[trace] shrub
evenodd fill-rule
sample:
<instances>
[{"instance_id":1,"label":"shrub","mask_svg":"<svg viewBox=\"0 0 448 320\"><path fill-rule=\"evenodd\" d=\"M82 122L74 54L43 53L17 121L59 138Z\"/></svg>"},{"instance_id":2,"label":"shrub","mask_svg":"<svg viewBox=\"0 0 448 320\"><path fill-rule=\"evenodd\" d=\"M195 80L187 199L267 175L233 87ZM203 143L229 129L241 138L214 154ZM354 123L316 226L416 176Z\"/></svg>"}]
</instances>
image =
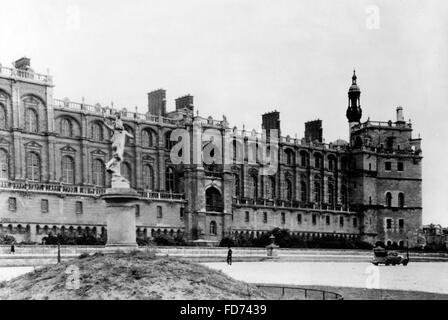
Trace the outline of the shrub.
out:
<instances>
[{"instance_id":1,"label":"shrub","mask_svg":"<svg viewBox=\"0 0 448 320\"><path fill-rule=\"evenodd\" d=\"M0 235L0 244L9 245L10 245L16 242L15 238L13 236L9 235Z\"/></svg>"}]
</instances>

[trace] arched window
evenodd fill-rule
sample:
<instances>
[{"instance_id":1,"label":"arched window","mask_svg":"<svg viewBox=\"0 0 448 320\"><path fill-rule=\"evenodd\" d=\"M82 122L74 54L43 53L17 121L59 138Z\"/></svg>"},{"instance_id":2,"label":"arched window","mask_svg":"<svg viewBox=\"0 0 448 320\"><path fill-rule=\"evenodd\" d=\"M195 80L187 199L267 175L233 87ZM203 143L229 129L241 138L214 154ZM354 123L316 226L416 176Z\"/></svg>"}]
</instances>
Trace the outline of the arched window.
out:
<instances>
[{"instance_id":1,"label":"arched window","mask_svg":"<svg viewBox=\"0 0 448 320\"><path fill-rule=\"evenodd\" d=\"M248 181L249 179L249 192L248 197L253 199L257 199L258 197L258 180L254 173L253 175L250 175Z\"/></svg>"},{"instance_id":2,"label":"arched window","mask_svg":"<svg viewBox=\"0 0 448 320\"><path fill-rule=\"evenodd\" d=\"M165 133L165 148L169 150L174 146L176 142L175 141L171 141L171 131L169 131Z\"/></svg>"},{"instance_id":3,"label":"arched window","mask_svg":"<svg viewBox=\"0 0 448 320\"><path fill-rule=\"evenodd\" d=\"M174 172L172 168L167 168L166 173L166 191L173 192L175 192L175 179Z\"/></svg>"},{"instance_id":4,"label":"arched window","mask_svg":"<svg viewBox=\"0 0 448 320\"><path fill-rule=\"evenodd\" d=\"M286 186L286 199L289 201L291 201L293 197L292 183L291 180L287 179L286 180L285 182Z\"/></svg>"},{"instance_id":5,"label":"arched window","mask_svg":"<svg viewBox=\"0 0 448 320\"><path fill-rule=\"evenodd\" d=\"M6 129L7 127L7 121L6 110L2 103L1 105L0 103L0 129Z\"/></svg>"},{"instance_id":6,"label":"arched window","mask_svg":"<svg viewBox=\"0 0 448 320\"><path fill-rule=\"evenodd\" d=\"M29 152L27 155L26 161L27 169L27 179L31 181L40 181L41 177L40 169L41 171L40 159L39 155L33 152Z\"/></svg>"},{"instance_id":7,"label":"arched window","mask_svg":"<svg viewBox=\"0 0 448 320\"><path fill-rule=\"evenodd\" d=\"M154 188L154 173L152 168L149 164L145 164L143 167L143 185L144 189L149 190L153 190Z\"/></svg>"},{"instance_id":8,"label":"arched window","mask_svg":"<svg viewBox=\"0 0 448 320\"><path fill-rule=\"evenodd\" d=\"M94 185L101 186L105 186L105 180L104 165L103 161L99 159L95 159L93 162L92 169L92 181Z\"/></svg>"},{"instance_id":9,"label":"arched window","mask_svg":"<svg viewBox=\"0 0 448 320\"><path fill-rule=\"evenodd\" d=\"M320 154L315 154L314 158L315 162L315 168L317 169L321 169L323 164L322 157L322 155Z\"/></svg>"},{"instance_id":10,"label":"arched window","mask_svg":"<svg viewBox=\"0 0 448 320\"><path fill-rule=\"evenodd\" d=\"M213 187L209 187L206 191L206 211L217 212L222 212L223 210L223 205L222 198L221 194L217 188Z\"/></svg>"},{"instance_id":11,"label":"arched window","mask_svg":"<svg viewBox=\"0 0 448 320\"><path fill-rule=\"evenodd\" d=\"M134 132L134 130L128 125L124 124L124 129L130 134L134 137L135 137ZM135 144L134 143L134 138L132 138L128 136L126 136L125 141L125 145Z\"/></svg>"},{"instance_id":12,"label":"arched window","mask_svg":"<svg viewBox=\"0 0 448 320\"><path fill-rule=\"evenodd\" d=\"M332 171L336 170L336 160L334 156L330 155L328 158L328 167L329 171Z\"/></svg>"},{"instance_id":13,"label":"arched window","mask_svg":"<svg viewBox=\"0 0 448 320\"><path fill-rule=\"evenodd\" d=\"M308 167L309 163L309 154L307 152L303 151L300 152L301 160L301 166L304 167Z\"/></svg>"},{"instance_id":14,"label":"arched window","mask_svg":"<svg viewBox=\"0 0 448 320\"><path fill-rule=\"evenodd\" d=\"M95 122L91 124L91 139L97 141L103 141L103 131L102 127L99 123Z\"/></svg>"},{"instance_id":15,"label":"arched window","mask_svg":"<svg viewBox=\"0 0 448 320\"><path fill-rule=\"evenodd\" d=\"M148 130L143 130L142 133L142 146L145 147L152 147L153 145L152 136L150 131Z\"/></svg>"},{"instance_id":16,"label":"arched window","mask_svg":"<svg viewBox=\"0 0 448 320\"><path fill-rule=\"evenodd\" d=\"M333 183L328 183L328 202L331 206L334 205L334 197L335 199L334 187Z\"/></svg>"},{"instance_id":17,"label":"arched window","mask_svg":"<svg viewBox=\"0 0 448 320\"><path fill-rule=\"evenodd\" d=\"M386 205L387 207L391 207L392 205L392 196L390 192L387 192L386 195Z\"/></svg>"},{"instance_id":18,"label":"arched window","mask_svg":"<svg viewBox=\"0 0 448 320\"><path fill-rule=\"evenodd\" d=\"M398 206L401 208L403 208L405 204L404 193L401 193L401 191L398 195Z\"/></svg>"},{"instance_id":19,"label":"arched window","mask_svg":"<svg viewBox=\"0 0 448 320\"><path fill-rule=\"evenodd\" d=\"M35 133L38 132L38 118L37 113L34 109L30 108L27 108L25 114L25 127L26 131L33 132Z\"/></svg>"},{"instance_id":20,"label":"arched window","mask_svg":"<svg viewBox=\"0 0 448 320\"><path fill-rule=\"evenodd\" d=\"M66 118L62 118L60 124L60 132L61 136L68 137L72 137L73 133L72 128L72 124L70 120Z\"/></svg>"},{"instance_id":21,"label":"arched window","mask_svg":"<svg viewBox=\"0 0 448 320\"><path fill-rule=\"evenodd\" d=\"M234 182L233 185L233 193L234 197L239 197L240 195L240 184L239 175L235 173L233 175Z\"/></svg>"},{"instance_id":22,"label":"arched window","mask_svg":"<svg viewBox=\"0 0 448 320\"><path fill-rule=\"evenodd\" d=\"M295 164L294 157L294 153L291 149L287 149L285 150L286 160L286 164L289 166L291 166Z\"/></svg>"},{"instance_id":23,"label":"arched window","mask_svg":"<svg viewBox=\"0 0 448 320\"><path fill-rule=\"evenodd\" d=\"M62 159L62 181L65 183L70 184L74 184L74 161L72 157L68 156L64 156Z\"/></svg>"},{"instance_id":24,"label":"arched window","mask_svg":"<svg viewBox=\"0 0 448 320\"><path fill-rule=\"evenodd\" d=\"M121 165L121 175L131 183L132 179L132 173L131 168L129 164L125 162L122 162Z\"/></svg>"},{"instance_id":25,"label":"arched window","mask_svg":"<svg viewBox=\"0 0 448 320\"><path fill-rule=\"evenodd\" d=\"M5 150L1 149L0 150L0 179L5 180L6 180L9 178L8 159L8 154Z\"/></svg>"},{"instance_id":26,"label":"arched window","mask_svg":"<svg viewBox=\"0 0 448 320\"><path fill-rule=\"evenodd\" d=\"M347 206L348 201L347 194L347 188L344 184L342 187L341 185L341 201L343 206Z\"/></svg>"},{"instance_id":27,"label":"arched window","mask_svg":"<svg viewBox=\"0 0 448 320\"><path fill-rule=\"evenodd\" d=\"M301 181L300 185L301 187L301 200L302 202L306 202L308 201L307 192L307 185L305 181Z\"/></svg>"},{"instance_id":28,"label":"arched window","mask_svg":"<svg viewBox=\"0 0 448 320\"><path fill-rule=\"evenodd\" d=\"M215 221L211 221L210 224L210 235L217 235L217 226Z\"/></svg>"},{"instance_id":29,"label":"arched window","mask_svg":"<svg viewBox=\"0 0 448 320\"><path fill-rule=\"evenodd\" d=\"M315 182L314 185L314 194L315 198L314 201L317 203L321 202L321 186L319 182Z\"/></svg>"},{"instance_id":30,"label":"arched window","mask_svg":"<svg viewBox=\"0 0 448 320\"><path fill-rule=\"evenodd\" d=\"M276 191L275 184L275 177L273 176L269 176L267 177L266 178L266 198L269 199L274 199L275 197L275 189Z\"/></svg>"},{"instance_id":31,"label":"arched window","mask_svg":"<svg viewBox=\"0 0 448 320\"><path fill-rule=\"evenodd\" d=\"M346 157L345 157L341 159L341 171L345 172L346 171L348 170L348 161Z\"/></svg>"}]
</instances>

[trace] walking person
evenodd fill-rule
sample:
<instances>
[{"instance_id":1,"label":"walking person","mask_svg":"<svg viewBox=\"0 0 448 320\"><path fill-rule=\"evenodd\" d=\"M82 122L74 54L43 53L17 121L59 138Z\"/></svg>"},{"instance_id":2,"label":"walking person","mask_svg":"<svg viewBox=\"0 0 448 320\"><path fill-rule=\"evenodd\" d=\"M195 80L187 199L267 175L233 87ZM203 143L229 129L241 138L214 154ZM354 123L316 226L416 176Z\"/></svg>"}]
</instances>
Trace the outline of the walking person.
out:
<instances>
[{"instance_id":1,"label":"walking person","mask_svg":"<svg viewBox=\"0 0 448 320\"><path fill-rule=\"evenodd\" d=\"M230 266L232 263L232 251L230 247L229 246L227 257L227 262Z\"/></svg>"},{"instance_id":2,"label":"walking person","mask_svg":"<svg viewBox=\"0 0 448 320\"><path fill-rule=\"evenodd\" d=\"M15 246L13 242L11 245L10 254L15 254Z\"/></svg>"}]
</instances>

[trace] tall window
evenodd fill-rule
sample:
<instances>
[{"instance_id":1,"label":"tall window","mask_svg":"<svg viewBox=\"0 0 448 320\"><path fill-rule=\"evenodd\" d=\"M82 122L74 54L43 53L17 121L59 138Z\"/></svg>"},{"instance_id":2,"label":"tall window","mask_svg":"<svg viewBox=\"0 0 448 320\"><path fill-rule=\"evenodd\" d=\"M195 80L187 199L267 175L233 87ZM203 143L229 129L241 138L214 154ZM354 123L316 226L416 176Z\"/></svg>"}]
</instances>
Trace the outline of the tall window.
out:
<instances>
[{"instance_id":1,"label":"tall window","mask_svg":"<svg viewBox=\"0 0 448 320\"><path fill-rule=\"evenodd\" d=\"M330 171L334 171L336 168L336 160L333 156L329 156L328 159L328 168Z\"/></svg>"},{"instance_id":2,"label":"tall window","mask_svg":"<svg viewBox=\"0 0 448 320\"><path fill-rule=\"evenodd\" d=\"M319 182L315 182L314 184L314 188L315 202L321 202L321 187Z\"/></svg>"},{"instance_id":3,"label":"tall window","mask_svg":"<svg viewBox=\"0 0 448 320\"><path fill-rule=\"evenodd\" d=\"M142 146L145 147L152 147L153 143L152 140L152 136L149 130L143 130L142 133Z\"/></svg>"},{"instance_id":4,"label":"tall window","mask_svg":"<svg viewBox=\"0 0 448 320\"><path fill-rule=\"evenodd\" d=\"M104 165L103 161L99 159L95 159L93 162L92 171L92 181L94 185L100 186L104 186L105 184L105 180Z\"/></svg>"},{"instance_id":5,"label":"tall window","mask_svg":"<svg viewBox=\"0 0 448 320\"><path fill-rule=\"evenodd\" d=\"M35 110L31 108L27 108L29 109L26 109L25 118L25 127L27 131L32 132L38 132L38 118L37 114Z\"/></svg>"},{"instance_id":6,"label":"tall window","mask_svg":"<svg viewBox=\"0 0 448 320\"><path fill-rule=\"evenodd\" d=\"M64 156L62 159L62 179L64 183L70 184L74 184L74 159L69 156Z\"/></svg>"},{"instance_id":7,"label":"tall window","mask_svg":"<svg viewBox=\"0 0 448 320\"><path fill-rule=\"evenodd\" d=\"M301 214L297 214L297 223L300 224L302 223L302 215Z\"/></svg>"},{"instance_id":8,"label":"tall window","mask_svg":"<svg viewBox=\"0 0 448 320\"><path fill-rule=\"evenodd\" d=\"M234 197L239 197L240 193L240 182L238 174L233 174L234 183L233 186L233 193Z\"/></svg>"},{"instance_id":9,"label":"tall window","mask_svg":"<svg viewBox=\"0 0 448 320\"><path fill-rule=\"evenodd\" d=\"M99 123L94 122L91 126L91 139L95 140L96 141L103 141L103 131L101 126Z\"/></svg>"},{"instance_id":10,"label":"tall window","mask_svg":"<svg viewBox=\"0 0 448 320\"><path fill-rule=\"evenodd\" d=\"M6 129L7 125L6 111L5 107L1 104L0 105L0 129Z\"/></svg>"},{"instance_id":11,"label":"tall window","mask_svg":"<svg viewBox=\"0 0 448 320\"><path fill-rule=\"evenodd\" d=\"M328 203L331 205L335 204L334 203L334 185L331 183L329 183L328 186Z\"/></svg>"},{"instance_id":12,"label":"tall window","mask_svg":"<svg viewBox=\"0 0 448 320\"><path fill-rule=\"evenodd\" d=\"M143 185L145 189L149 190L153 190L154 188L154 175L152 167L148 164L147 164L143 166Z\"/></svg>"},{"instance_id":13,"label":"tall window","mask_svg":"<svg viewBox=\"0 0 448 320\"><path fill-rule=\"evenodd\" d=\"M157 219L162 219L163 215L162 208L161 206L157 206Z\"/></svg>"},{"instance_id":14,"label":"tall window","mask_svg":"<svg viewBox=\"0 0 448 320\"><path fill-rule=\"evenodd\" d=\"M2 149L0 149L0 179L5 179L5 180L9 178L8 161L8 155L6 151Z\"/></svg>"},{"instance_id":15,"label":"tall window","mask_svg":"<svg viewBox=\"0 0 448 320\"><path fill-rule=\"evenodd\" d=\"M210 224L210 235L216 235L217 233L217 226L215 221L211 221Z\"/></svg>"},{"instance_id":16,"label":"tall window","mask_svg":"<svg viewBox=\"0 0 448 320\"><path fill-rule=\"evenodd\" d=\"M321 169L322 167L323 162L322 160L322 156L319 154L315 154L315 168L317 169Z\"/></svg>"},{"instance_id":17,"label":"tall window","mask_svg":"<svg viewBox=\"0 0 448 320\"><path fill-rule=\"evenodd\" d=\"M285 152L286 158L286 162L288 166L290 166L294 165L294 152L290 149L286 149Z\"/></svg>"},{"instance_id":18,"label":"tall window","mask_svg":"<svg viewBox=\"0 0 448 320\"><path fill-rule=\"evenodd\" d=\"M263 212L263 223L267 223L268 221L268 217L267 212Z\"/></svg>"},{"instance_id":19,"label":"tall window","mask_svg":"<svg viewBox=\"0 0 448 320\"><path fill-rule=\"evenodd\" d=\"M39 155L33 152L29 152L27 155L27 179L31 181L40 181L40 160Z\"/></svg>"},{"instance_id":20,"label":"tall window","mask_svg":"<svg viewBox=\"0 0 448 320\"><path fill-rule=\"evenodd\" d=\"M301 188L301 201L303 202L307 202L307 186L306 182L302 181L301 182L300 184Z\"/></svg>"},{"instance_id":21,"label":"tall window","mask_svg":"<svg viewBox=\"0 0 448 320\"><path fill-rule=\"evenodd\" d=\"M405 201L404 197L404 193L399 193L398 196L398 206L401 208L405 207L404 206Z\"/></svg>"},{"instance_id":22,"label":"tall window","mask_svg":"<svg viewBox=\"0 0 448 320\"><path fill-rule=\"evenodd\" d=\"M121 172L122 176L126 179L131 183L132 174L131 173L131 168L129 164L125 162L122 162L121 165Z\"/></svg>"},{"instance_id":23,"label":"tall window","mask_svg":"<svg viewBox=\"0 0 448 320\"><path fill-rule=\"evenodd\" d=\"M392 196L390 192L387 192L386 195L386 205L387 207L391 207L392 205Z\"/></svg>"},{"instance_id":24,"label":"tall window","mask_svg":"<svg viewBox=\"0 0 448 320\"><path fill-rule=\"evenodd\" d=\"M286 181L286 199L289 201L291 201L293 197L292 184L292 183L288 178Z\"/></svg>"},{"instance_id":25,"label":"tall window","mask_svg":"<svg viewBox=\"0 0 448 320\"><path fill-rule=\"evenodd\" d=\"M347 188L344 184L342 187L341 185L341 198L342 204L343 206L347 206L348 201L347 192Z\"/></svg>"},{"instance_id":26,"label":"tall window","mask_svg":"<svg viewBox=\"0 0 448 320\"><path fill-rule=\"evenodd\" d=\"M72 129L72 125L70 120L65 118L61 119L60 127L61 132L61 136L70 137L72 137L73 134Z\"/></svg>"},{"instance_id":27,"label":"tall window","mask_svg":"<svg viewBox=\"0 0 448 320\"><path fill-rule=\"evenodd\" d=\"M301 157L301 166L303 167L307 167L309 164L309 157L308 153L303 151L303 152L300 153Z\"/></svg>"},{"instance_id":28,"label":"tall window","mask_svg":"<svg viewBox=\"0 0 448 320\"><path fill-rule=\"evenodd\" d=\"M281 224L285 224L286 223L286 219L285 214L283 211L281 214Z\"/></svg>"},{"instance_id":29,"label":"tall window","mask_svg":"<svg viewBox=\"0 0 448 320\"><path fill-rule=\"evenodd\" d=\"M273 176L268 176L266 180L266 198L270 199L274 199L275 197L275 177Z\"/></svg>"},{"instance_id":30,"label":"tall window","mask_svg":"<svg viewBox=\"0 0 448 320\"><path fill-rule=\"evenodd\" d=\"M174 173L172 168L167 168L166 175L166 190L170 192L175 192L175 180Z\"/></svg>"},{"instance_id":31,"label":"tall window","mask_svg":"<svg viewBox=\"0 0 448 320\"><path fill-rule=\"evenodd\" d=\"M254 175L250 175L249 180L249 198L256 199L258 198L258 180L256 176Z\"/></svg>"}]
</instances>

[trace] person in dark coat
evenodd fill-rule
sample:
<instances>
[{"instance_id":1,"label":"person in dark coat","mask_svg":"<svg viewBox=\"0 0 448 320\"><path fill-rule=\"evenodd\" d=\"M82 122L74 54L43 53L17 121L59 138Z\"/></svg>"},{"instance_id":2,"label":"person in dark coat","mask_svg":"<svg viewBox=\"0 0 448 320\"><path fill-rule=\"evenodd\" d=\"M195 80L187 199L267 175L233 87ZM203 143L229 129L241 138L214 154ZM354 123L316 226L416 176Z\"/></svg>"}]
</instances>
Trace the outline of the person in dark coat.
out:
<instances>
[{"instance_id":1,"label":"person in dark coat","mask_svg":"<svg viewBox=\"0 0 448 320\"><path fill-rule=\"evenodd\" d=\"M13 242L11 245L11 252L9 253L14 254L15 254L15 246Z\"/></svg>"},{"instance_id":2,"label":"person in dark coat","mask_svg":"<svg viewBox=\"0 0 448 320\"><path fill-rule=\"evenodd\" d=\"M229 248L227 256L227 262L230 266L232 263L232 251L230 247Z\"/></svg>"}]
</instances>

